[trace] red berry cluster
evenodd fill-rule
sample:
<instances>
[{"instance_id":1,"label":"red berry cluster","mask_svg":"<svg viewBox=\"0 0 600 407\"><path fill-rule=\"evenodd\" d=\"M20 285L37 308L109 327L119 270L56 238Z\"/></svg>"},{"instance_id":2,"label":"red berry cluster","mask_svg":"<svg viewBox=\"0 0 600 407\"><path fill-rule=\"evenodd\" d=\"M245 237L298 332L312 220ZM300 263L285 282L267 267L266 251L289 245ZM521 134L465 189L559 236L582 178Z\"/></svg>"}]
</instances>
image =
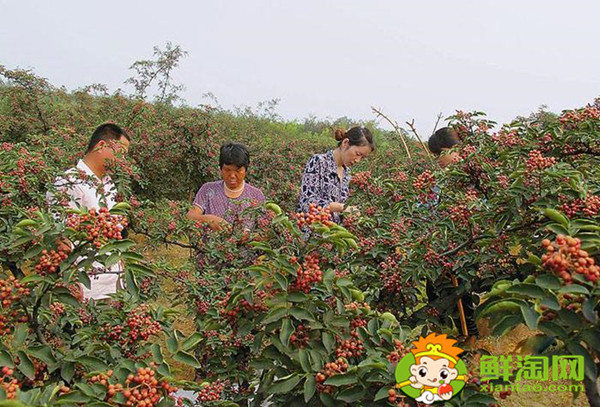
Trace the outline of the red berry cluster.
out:
<instances>
[{"instance_id":1,"label":"red berry cluster","mask_svg":"<svg viewBox=\"0 0 600 407\"><path fill-rule=\"evenodd\" d=\"M396 363L400 360L409 352L409 348L403 343L399 340L395 338L394 343L395 350L391 352L388 356L387 354L387 359L392 363Z\"/></svg>"},{"instance_id":2,"label":"red berry cluster","mask_svg":"<svg viewBox=\"0 0 600 407\"><path fill-rule=\"evenodd\" d=\"M296 329L294 333L291 334L290 338L290 342L295 346L301 348L305 347L308 343L310 339L310 329L304 325L300 324Z\"/></svg>"},{"instance_id":3,"label":"red berry cluster","mask_svg":"<svg viewBox=\"0 0 600 407\"><path fill-rule=\"evenodd\" d=\"M472 211L464 204L456 204L451 206L447 209L449 218L453 221L459 224L464 225L468 224L469 220L472 215Z\"/></svg>"},{"instance_id":4,"label":"red berry cluster","mask_svg":"<svg viewBox=\"0 0 600 407\"><path fill-rule=\"evenodd\" d=\"M110 370L105 374L102 373L91 377L90 382L97 383L106 387L107 391L105 400L111 404L117 404L113 398L120 392L127 400L124 405L130 407L153 407L158 405L163 398L168 397L172 398L171 394L177 391L177 388L172 386L165 380L159 381L156 376L156 373L151 367L146 368L138 368L136 374L129 374L124 384L122 383L109 383L114 372ZM178 399L178 405L182 405L182 400Z\"/></svg>"},{"instance_id":5,"label":"red berry cluster","mask_svg":"<svg viewBox=\"0 0 600 407\"><path fill-rule=\"evenodd\" d=\"M262 290L257 290L254 294L252 304L245 298L240 299L240 303L229 309L227 309L231 296L231 292L228 292L223 300L219 301L220 310L219 311L220 315L226 319L231 325L235 325L239 313L243 311L248 312L254 311L255 312L265 312L268 308L265 301L269 298L269 294Z\"/></svg>"},{"instance_id":6,"label":"red berry cluster","mask_svg":"<svg viewBox=\"0 0 600 407\"><path fill-rule=\"evenodd\" d=\"M349 365L343 358L339 358L334 362L326 363L324 369L321 370L316 374L317 390L322 393L329 394L333 393L336 387L332 386L322 384L329 378L336 375L345 373Z\"/></svg>"},{"instance_id":7,"label":"red berry cluster","mask_svg":"<svg viewBox=\"0 0 600 407\"><path fill-rule=\"evenodd\" d=\"M64 315L65 311L65 309L64 304L63 304L59 302L54 302L49 306L50 312L51 310L53 320L56 321L60 316Z\"/></svg>"},{"instance_id":8,"label":"red berry cluster","mask_svg":"<svg viewBox=\"0 0 600 407\"><path fill-rule=\"evenodd\" d=\"M363 343L359 338L358 340L358 334L354 328L351 332L351 338L343 340L338 337L337 339L338 345L335 351L338 358L344 358L348 359L354 357L360 357L365 351Z\"/></svg>"},{"instance_id":9,"label":"red berry cluster","mask_svg":"<svg viewBox=\"0 0 600 407\"><path fill-rule=\"evenodd\" d=\"M418 190L430 191L435 185L435 178L433 174L430 170L426 170L420 174L413 182L413 186Z\"/></svg>"},{"instance_id":10,"label":"red berry cluster","mask_svg":"<svg viewBox=\"0 0 600 407\"><path fill-rule=\"evenodd\" d=\"M2 375L0 378L0 382L2 387L6 394L6 399L15 399L18 391L21 385L18 380L13 378L14 370L8 367L4 366L1 371Z\"/></svg>"},{"instance_id":11,"label":"red berry cluster","mask_svg":"<svg viewBox=\"0 0 600 407\"><path fill-rule=\"evenodd\" d=\"M544 157L539 150L533 150L529 152L527 161L526 162L526 167L529 174L536 171L540 171L550 167L556 164L556 158L552 157Z\"/></svg>"},{"instance_id":12,"label":"red berry cluster","mask_svg":"<svg viewBox=\"0 0 600 407\"><path fill-rule=\"evenodd\" d=\"M509 396L510 396L512 392L511 391L510 389L506 389L508 390L500 391L498 395L500 399L505 399Z\"/></svg>"},{"instance_id":13,"label":"red berry cluster","mask_svg":"<svg viewBox=\"0 0 600 407\"><path fill-rule=\"evenodd\" d=\"M11 333L16 322L27 322L27 316L21 308L13 307L13 304L29 294L30 290L23 284L13 276L9 276L6 280L0 278L0 302L1 306L0 311L0 335L7 335Z\"/></svg>"},{"instance_id":14,"label":"red berry cluster","mask_svg":"<svg viewBox=\"0 0 600 407\"><path fill-rule=\"evenodd\" d=\"M297 225L299 228L316 223L321 223L326 226L332 226L333 224L330 208L323 208L313 203L309 204L309 211L305 213L303 212L296 213L295 217L297 221Z\"/></svg>"},{"instance_id":15,"label":"red berry cluster","mask_svg":"<svg viewBox=\"0 0 600 407\"><path fill-rule=\"evenodd\" d=\"M515 130L508 131L503 130L498 133L492 134L492 140L497 143L502 147L507 148L511 148L511 147L524 145L524 141Z\"/></svg>"},{"instance_id":16,"label":"red berry cluster","mask_svg":"<svg viewBox=\"0 0 600 407\"><path fill-rule=\"evenodd\" d=\"M162 330L159 322L154 320L149 311L149 306L146 304L142 304L127 315L124 325L119 324L112 326L108 324L101 329L105 334L108 341L118 341L120 345L129 350L135 350L137 342L142 340L145 341L151 336L160 334Z\"/></svg>"},{"instance_id":17,"label":"red berry cluster","mask_svg":"<svg viewBox=\"0 0 600 407\"><path fill-rule=\"evenodd\" d=\"M561 116L559 118L560 123L566 128L576 128L579 123L589 120L594 120L600 118L600 109L595 106L588 106L583 109L575 110L566 112Z\"/></svg>"},{"instance_id":18,"label":"red berry cluster","mask_svg":"<svg viewBox=\"0 0 600 407\"><path fill-rule=\"evenodd\" d=\"M393 180L399 182L404 182L408 180L408 175L403 171L397 171L393 176Z\"/></svg>"},{"instance_id":19,"label":"red berry cluster","mask_svg":"<svg viewBox=\"0 0 600 407\"><path fill-rule=\"evenodd\" d=\"M40 259L38 263L35 267L36 272L43 276L55 273L59 271L59 264L63 261L68 257L68 253L62 250L57 251L53 249L49 251L45 249L42 250Z\"/></svg>"},{"instance_id":20,"label":"red berry cluster","mask_svg":"<svg viewBox=\"0 0 600 407\"><path fill-rule=\"evenodd\" d=\"M595 195L591 195L583 199L576 199L569 202L563 203L560 208L568 217L573 218L575 215L580 214L591 217L600 214L600 196Z\"/></svg>"},{"instance_id":21,"label":"red berry cluster","mask_svg":"<svg viewBox=\"0 0 600 407\"><path fill-rule=\"evenodd\" d=\"M595 260L585 250L581 250L581 243L580 239L569 236L557 235L555 242L553 243L548 239L542 240L542 246L548 251L542 257L543 266L557 274L566 284L570 284L573 280L573 274L577 273L583 275L589 282L596 283L600 275L600 267L595 264Z\"/></svg>"},{"instance_id":22,"label":"red berry cluster","mask_svg":"<svg viewBox=\"0 0 600 407\"><path fill-rule=\"evenodd\" d=\"M502 189L508 189L510 185L510 178L506 175L501 174L503 175L497 175L497 181L499 185Z\"/></svg>"},{"instance_id":23,"label":"red berry cluster","mask_svg":"<svg viewBox=\"0 0 600 407\"><path fill-rule=\"evenodd\" d=\"M323 275L319 265L319 257L317 253L313 253L306 256L304 263L297 268L296 281L291 285L291 290L301 291L308 293L314 284L322 281Z\"/></svg>"},{"instance_id":24,"label":"red berry cluster","mask_svg":"<svg viewBox=\"0 0 600 407\"><path fill-rule=\"evenodd\" d=\"M351 184L356 185L359 189L363 190L367 190L369 186L369 180L371 177L371 171L362 171L354 174L351 179Z\"/></svg>"},{"instance_id":25,"label":"red berry cluster","mask_svg":"<svg viewBox=\"0 0 600 407\"><path fill-rule=\"evenodd\" d=\"M122 236L121 232L128 225L128 221L123 215L111 215L107 208L101 208L97 211L91 208L88 214L81 215L77 214L70 214L67 220L67 226L86 233L86 239L99 248L110 239L122 240Z\"/></svg>"},{"instance_id":26,"label":"red berry cluster","mask_svg":"<svg viewBox=\"0 0 600 407\"><path fill-rule=\"evenodd\" d=\"M200 402L205 402L216 401L221 400L226 386L226 382L216 381L203 387L198 393L197 400Z\"/></svg>"}]
</instances>

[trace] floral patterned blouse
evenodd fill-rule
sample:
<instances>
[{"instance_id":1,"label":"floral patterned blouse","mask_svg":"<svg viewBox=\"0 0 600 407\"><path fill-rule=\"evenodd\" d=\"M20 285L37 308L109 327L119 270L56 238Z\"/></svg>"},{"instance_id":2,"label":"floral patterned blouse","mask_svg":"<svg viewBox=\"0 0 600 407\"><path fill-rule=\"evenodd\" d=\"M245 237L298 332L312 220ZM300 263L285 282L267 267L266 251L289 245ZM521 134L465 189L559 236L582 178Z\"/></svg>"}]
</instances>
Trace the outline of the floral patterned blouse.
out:
<instances>
[{"instance_id":1,"label":"floral patterned blouse","mask_svg":"<svg viewBox=\"0 0 600 407\"><path fill-rule=\"evenodd\" d=\"M337 167L333 154L333 150L330 150L323 154L316 154L311 157L305 168L302 179L302 183L298 207L298 212L307 212L310 204L314 203L324 208L333 202L345 203L349 194L349 184L351 176L348 168L344 166L342 179L338 178ZM342 221L339 213L332 213L334 222L339 223Z\"/></svg>"}]
</instances>

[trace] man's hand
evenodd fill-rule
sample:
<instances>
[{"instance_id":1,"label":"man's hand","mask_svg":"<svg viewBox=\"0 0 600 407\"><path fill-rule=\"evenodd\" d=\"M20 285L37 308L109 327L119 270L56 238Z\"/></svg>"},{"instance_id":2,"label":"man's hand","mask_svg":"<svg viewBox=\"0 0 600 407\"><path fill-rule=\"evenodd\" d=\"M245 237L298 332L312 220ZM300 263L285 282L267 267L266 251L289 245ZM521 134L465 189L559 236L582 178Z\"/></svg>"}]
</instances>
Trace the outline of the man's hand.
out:
<instances>
[{"instance_id":1,"label":"man's hand","mask_svg":"<svg viewBox=\"0 0 600 407\"><path fill-rule=\"evenodd\" d=\"M345 207L344 211L342 212L347 213L356 216L361 216L360 210L359 210L357 206L352 206L354 205Z\"/></svg>"}]
</instances>

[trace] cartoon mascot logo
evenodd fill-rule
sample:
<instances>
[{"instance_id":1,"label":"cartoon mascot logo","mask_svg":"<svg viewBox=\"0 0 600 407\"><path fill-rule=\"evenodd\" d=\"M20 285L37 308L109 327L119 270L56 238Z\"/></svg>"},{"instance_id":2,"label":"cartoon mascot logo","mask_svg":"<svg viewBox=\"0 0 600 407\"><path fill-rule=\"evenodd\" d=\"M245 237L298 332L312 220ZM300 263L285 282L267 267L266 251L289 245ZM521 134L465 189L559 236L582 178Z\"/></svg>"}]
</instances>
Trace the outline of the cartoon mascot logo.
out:
<instances>
[{"instance_id":1,"label":"cartoon mascot logo","mask_svg":"<svg viewBox=\"0 0 600 407\"><path fill-rule=\"evenodd\" d=\"M421 403L430 404L439 401L447 401L460 392L465 384L467 370L465 364L458 357L464 350L454 346L455 340L447 338L446 334L439 335L432 333L425 338L420 337L418 341L413 342L414 348L397 365L395 375L397 383L396 387L400 388L410 397Z\"/></svg>"}]
</instances>

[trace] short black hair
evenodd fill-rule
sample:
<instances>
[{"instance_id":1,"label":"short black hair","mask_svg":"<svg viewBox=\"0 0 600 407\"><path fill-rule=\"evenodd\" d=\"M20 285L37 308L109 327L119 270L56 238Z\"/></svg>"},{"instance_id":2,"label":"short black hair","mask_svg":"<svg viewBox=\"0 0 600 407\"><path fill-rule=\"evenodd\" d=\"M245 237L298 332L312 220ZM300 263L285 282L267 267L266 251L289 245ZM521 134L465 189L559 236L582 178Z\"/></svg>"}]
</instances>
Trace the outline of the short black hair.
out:
<instances>
[{"instance_id":1,"label":"short black hair","mask_svg":"<svg viewBox=\"0 0 600 407\"><path fill-rule=\"evenodd\" d=\"M456 133L452 128L448 127L444 127L439 129L429 138L428 143L429 150L434 154L438 155L441 154L443 148L450 148L460 143L460 141Z\"/></svg>"},{"instance_id":2,"label":"short black hair","mask_svg":"<svg viewBox=\"0 0 600 407\"><path fill-rule=\"evenodd\" d=\"M109 140L118 140L122 137L125 137L130 142L130 137L122 128L115 124L111 123L106 123L97 127L92 135L86 151L86 154L92 151L98 143L102 140L108 141Z\"/></svg>"},{"instance_id":3,"label":"short black hair","mask_svg":"<svg viewBox=\"0 0 600 407\"><path fill-rule=\"evenodd\" d=\"M250 162L250 155L248 150L245 145L237 143L228 143L224 144L220 147L219 166L222 169L224 165L234 165L239 168L242 167L248 169Z\"/></svg>"},{"instance_id":4,"label":"short black hair","mask_svg":"<svg viewBox=\"0 0 600 407\"><path fill-rule=\"evenodd\" d=\"M348 130L349 131L338 130L334 132L335 139L338 141L338 147L340 146L345 138L349 138L349 146L358 146L360 147L368 145L374 152L375 146L373 135L371 131L367 128L359 126L355 126Z\"/></svg>"}]
</instances>

